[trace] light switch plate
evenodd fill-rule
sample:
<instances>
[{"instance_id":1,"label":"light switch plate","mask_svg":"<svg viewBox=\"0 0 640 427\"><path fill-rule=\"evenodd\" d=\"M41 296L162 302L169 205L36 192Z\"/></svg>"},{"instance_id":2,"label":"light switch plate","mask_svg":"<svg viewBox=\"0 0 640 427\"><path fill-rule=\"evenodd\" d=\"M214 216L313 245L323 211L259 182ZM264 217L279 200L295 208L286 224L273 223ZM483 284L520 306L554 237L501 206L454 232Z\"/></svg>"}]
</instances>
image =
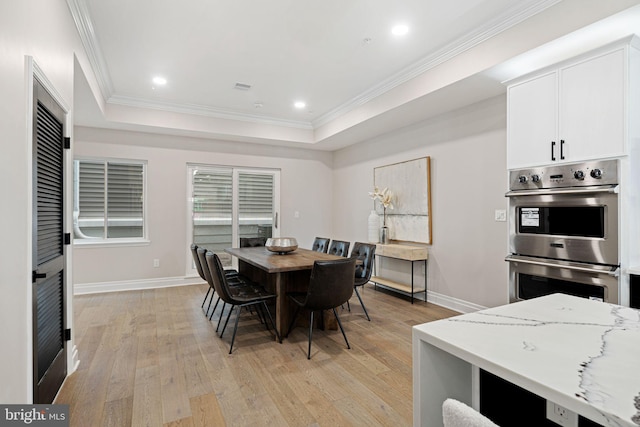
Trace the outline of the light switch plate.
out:
<instances>
[{"instance_id":1,"label":"light switch plate","mask_svg":"<svg viewBox=\"0 0 640 427\"><path fill-rule=\"evenodd\" d=\"M506 210L495 210L495 221L502 222L506 222Z\"/></svg>"}]
</instances>

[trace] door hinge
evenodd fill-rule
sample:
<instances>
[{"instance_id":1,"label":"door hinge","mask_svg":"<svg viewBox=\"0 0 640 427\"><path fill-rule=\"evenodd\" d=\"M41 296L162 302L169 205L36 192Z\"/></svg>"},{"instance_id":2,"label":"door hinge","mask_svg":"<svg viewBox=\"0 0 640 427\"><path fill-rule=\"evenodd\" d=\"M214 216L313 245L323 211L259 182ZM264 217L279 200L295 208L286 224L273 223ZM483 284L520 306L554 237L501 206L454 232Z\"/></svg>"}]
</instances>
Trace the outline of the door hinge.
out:
<instances>
[{"instance_id":1,"label":"door hinge","mask_svg":"<svg viewBox=\"0 0 640 427\"><path fill-rule=\"evenodd\" d=\"M71 147L71 142L70 137L64 137L64 149L70 149Z\"/></svg>"},{"instance_id":2,"label":"door hinge","mask_svg":"<svg viewBox=\"0 0 640 427\"><path fill-rule=\"evenodd\" d=\"M39 273L35 270L33 271L32 272L32 283L34 283L38 280L36 279L46 278L46 273Z\"/></svg>"},{"instance_id":3,"label":"door hinge","mask_svg":"<svg viewBox=\"0 0 640 427\"><path fill-rule=\"evenodd\" d=\"M70 341L71 339L71 332L70 328L68 328L64 330L64 340L66 341Z\"/></svg>"},{"instance_id":4,"label":"door hinge","mask_svg":"<svg viewBox=\"0 0 640 427\"><path fill-rule=\"evenodd\" d=\"M71 243L71 234L69 233L65 233L64 236L64 245L70 245Z\"/></svg>"}]
</instances>

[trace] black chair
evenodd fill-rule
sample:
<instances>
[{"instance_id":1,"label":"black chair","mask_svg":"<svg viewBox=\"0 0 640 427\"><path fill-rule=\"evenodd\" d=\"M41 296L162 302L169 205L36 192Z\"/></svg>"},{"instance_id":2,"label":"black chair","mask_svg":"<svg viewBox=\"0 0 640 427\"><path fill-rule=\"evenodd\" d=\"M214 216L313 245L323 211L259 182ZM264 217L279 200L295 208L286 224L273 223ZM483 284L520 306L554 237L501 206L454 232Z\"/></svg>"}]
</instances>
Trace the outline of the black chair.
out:
<instances>
[{"instance_id":1,"label":"black chair","mask_svg":"<svg viewBox=\"0 0 640 427\"><path fill-rule=\"evenodd\" d=\"M353 295L356 259L347 258L338 260L322 261L315 261L311 274L308 291L304 293L289 293L288 295L297 306L288 330L291 331L301 307L310 310L310 317L308 343L308 359L311 358L311 346L314 315L314 311L328 310L332 309L348 348L351 348L335 308L345 303Z\"/></svg>"},{"instance_id":2,"label":"black chair","mask_svg":"<svg viewBox=\"0 0 640 427\"><path fill-rule=\"evenodd\" d=\"M201 278L208 283L197 253L198 246L195 244L191 244L190 248L195 266L198 273ZM213 289L210 285L201 306L203 308L209 294L213 291ZM211 299L213 298L213 294L211 294Z\"/></svg>"},{"instance_id":3,"label":"black chair","mask_svg":"<svg viewBox=\"0 0 640 427\"><path fill-rule=\"evenodd\" d=\"M316 237L312 246L312 250L318 252L327 253L329 245L330 240L331 239L327 238Z\"/></svg>"},{"instance_id":4,"label":"black chair","mask_svg":"<svg viewBox=\"0 0 640 427\"><path fill-rule=\"evenodd\" d=\"M265 246L267 238L263 237L247 238L242 238L241 236L240 241L240 246L241 248L248 247L256 247Z\"/></svg>"},{"instance_id":5,"label":"black chair","mask_svg":"<svg viewBox=\"0 0 640 427\"><path fill-rule=\"evenodd\" d=\"M328 249L328 253L334 255L338 256L347 257L349 252L350 242L346 241L332 240L330 244Z\"/></svg>"},{"instance_id":6,"label":"black chair","mask_svg":"<svg viewBox=\"0 0 640 427\"><path fill-rule=\"evenodd\" d=\"M266 291L262 286L252 282L246 282L236 287L235 292L232 292L220 260L218 256L209 250L205 255L207 265L211 273L215 290L223 302L232 306L227 317L220 336L222 338L230 317L232 311L236 307L236 316L233 334L230 347L229 354L233 353L232 352L242 307L248 307L255 306L258 313L264 309L263 315L269 318L279 342L282 342L266 302L268 300L276 298L276 295ZM264 322L267 330L269 330L268 323Z\"/></svg>"},{"instance_id":7,"label":"black chair","mask_svg":"<svg viewBox=\"0 0 640 427\"><path fill-rule=\"evenodd\" d=\"M363 302L360 294L358 291L358 287L363 286L370 281L372 273L376 246L375 244L368 244L359 242L355 242L350 257L361 260L363 264L359 265L356 265L354 287L355 292L365 313L367 320L371 321L366 308ZM350 311L350 304L347 301L348 307Z\"/></svg>"},{"instance_id":8,"label":"black chair","mask_svg":"<svg viewBox=\"0 0 640 427\"><path fill-rule=\"evenodd\" d=\"M209 251L202 247L197 247L196 251L198 260L205 278L210 287L211 292L211 298L209 302L207 310L205 311L205 315L207 315L211 306L215 291L213 283L213 277L207 265L205 254ZM231 286L236 286L246 282L247 279L239 275L233 269L229 274L225 274L230 285ZM219 296L208 319L211 320L220 300ZM224 312L225 306L224 302L221 310L220 317Z\"/></svg>"}]
</instances>

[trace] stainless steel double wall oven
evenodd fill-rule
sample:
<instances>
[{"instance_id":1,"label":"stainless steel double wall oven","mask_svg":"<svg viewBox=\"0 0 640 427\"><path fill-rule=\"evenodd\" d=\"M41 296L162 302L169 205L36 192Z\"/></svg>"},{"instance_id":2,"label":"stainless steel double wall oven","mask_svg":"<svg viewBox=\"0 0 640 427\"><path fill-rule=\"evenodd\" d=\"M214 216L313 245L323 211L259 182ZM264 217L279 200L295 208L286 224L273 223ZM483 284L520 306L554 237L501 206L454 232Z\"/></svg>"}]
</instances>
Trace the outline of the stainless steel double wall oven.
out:
<instances>
[{"instance_id":1,"label":"stainless steel double wall oven","mask_svg":"<svg viewBox=\"0 0 640 427\"><path fill-rule=\"evenodd\" d=\"M509 254L506 259L510 264L510 301L515 301L560 292L615 303L619 302L618 187L619 180L617 159L510 171L510 190L507 194L510 211Z\"/></svg>"}]
</instances>

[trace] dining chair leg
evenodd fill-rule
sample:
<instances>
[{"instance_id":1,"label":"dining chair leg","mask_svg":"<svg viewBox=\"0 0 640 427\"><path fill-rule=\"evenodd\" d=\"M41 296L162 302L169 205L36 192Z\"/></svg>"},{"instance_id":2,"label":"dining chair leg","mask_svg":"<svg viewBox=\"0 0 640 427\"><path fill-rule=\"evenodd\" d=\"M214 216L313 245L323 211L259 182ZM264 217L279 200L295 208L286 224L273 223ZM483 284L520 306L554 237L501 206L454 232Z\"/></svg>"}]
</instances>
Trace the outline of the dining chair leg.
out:
<instances>
[{"instance_id":1,"label":"dining chair leg","mask_svg":"<svg viewBox=\"0 0 640 427\"><path fill-rule=\"evenodd\" d=\"M216 333L217 331L218 333L221 322L221 321L223 317L225 306L226 308L226 304L223 300L223 303L219 317L218 322L216 329ZM212 314L213 316L213 313Z\"/></svg>"},{"instance_id":2,"label":"dining chair leg","mask_svg":"<svg viewBox=\"0 0 640 427\"><path fill-rule=\"evenodd\" d=\"M369 316L366 308L358 291L357 287L354 288L354 289L357 296L364 311L366 317L368 321L370 321L370 317Z\"/></svg>"},{"instance_id":3,"label":"dining chair leg","mask_svg":"<svg viewBox=\"0 0 640 427\"><path fill-rule=\"evenodd\" d=\"M211 320L216 309L220 301L220 298L218 298L215 305L214 306L209 317L209 320ZM210 306L212 301L215 294L212 294L211 299L209 304L209 308ZM207 311L208 313L208 308Z\"/></svg>"},{"instance_id":4,"label":"dining chair leg","mask_svg":"<svg viewBox=\"0 0 640 427\"><path fill-rule=\"evenodd\" d=\"M229 353L231 355L232 351L237 331L240 316L242 308L241 306L236 306L236 316L233 334L232 337ZM232 310L233 312L233 307L230 311L230 314ZM225 329L226 327L226 322L225 324ZM224 329L223 327L223 331L224 333Z\"/></svg>"},{"instance_id":5,"label":"dining chair leg","mask_svg":"<svg viewBox=\"0 0 640 427\"><path fill-rule=\"evenodd\" d=\"M312 334L313 329L314 313L312 309L310 312L310 322L309 329L308 348L308 359L309 361L311 357L310 354L311 350Z\"/></svg>"},{"instance_id":6,"label":"dining chair leg","mask_svg":"<svg viewBox=\"0 0 640 427\"><path fill-rule=\"evenodd\" d=\"M263 301L264 309L272 325L279 343L282 343L282 339L276 327L273 317L272 317L267 305L265 301ZM266 319L265 322L266 324Z\"/></svg>"},{"instance_id":7,"label":"dining chair leg","mask_svg":"<svg viewBox=\"0 0 640 427\"><path fill-rule=\"evenodd\" d=\"M348 300L347 303L348 311L350 311L350 305Z\"/></svg>"},{"instance_id":8,"label":"dining chair leg","mask_svg":"<svg viewBox=\"0 0 640 427\"><path fill-rule=\"evenodd\" d=\"M202 303L201 307L204 307L204 305L211 291L211 287L210 286L206 294Z\"/></svg>"},{"instance_id":9,"label":"dining chair leg","mask_svg":"<svg viewBox=\"0 0 640 427\"><path fill-rule=\"evenodd\" d=\"M344 338L347 345L347 348L350 349L350 346L344 330L338 315L335 309L336 308L333 308L333 312Z\"/></svg>"},{"instance_id":10,"label":"dining chair leg","mask_svg":"<svg viewBox=\"0 0 640 427\"><path fill-rule=\"evenodd\" d=\"M235 306L231 306L230 310L229 311L225 322L221 332L220 333L220 338L222 338L227 326L229 320L232 312ZM221 316L220 320L222 318Z\"/></svg>"}]
</instances>

